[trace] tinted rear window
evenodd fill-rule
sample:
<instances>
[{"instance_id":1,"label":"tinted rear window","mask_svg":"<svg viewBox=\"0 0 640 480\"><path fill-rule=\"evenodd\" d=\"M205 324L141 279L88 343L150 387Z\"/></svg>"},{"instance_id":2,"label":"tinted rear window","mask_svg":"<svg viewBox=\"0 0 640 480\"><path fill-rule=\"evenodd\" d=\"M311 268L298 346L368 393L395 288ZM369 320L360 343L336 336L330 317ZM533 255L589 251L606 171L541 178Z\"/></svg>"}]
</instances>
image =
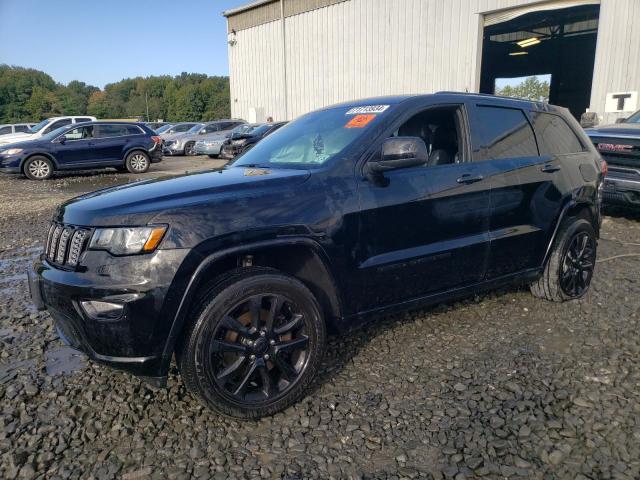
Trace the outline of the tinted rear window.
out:
<instances>
[{"instance_id":1,"label":"tinted rear window","mask_svg":"<svg viewBox=\"0 0 640 480\"><path fill-rule=\"evenodd\" d=\"M498 107L478 106L478 121L476 127L479 131L481 140L480 146L487 149L487 159L514 158L520 157L539 156L533 131L523 111L518 109Z\"/></svg>"},{"instance_id":2,"label":"tinted rear window","mask_svg":"<svg viewBox=\"0 0 640 480\"><path fill-rule=\"evenodd\" d=\"M11 126L7 126L5 127L0 127L0 135L7 134L13 133L12 132Z\"/></svg>"},{"instance_id":3,"label":"tinted rear window","mask_svg":"<svg viewBox=\"0 0 640 480\"><path fill-rule=\"evenodd\" d=\"M532 115L534 128L539 141L540 150L542 155L558 155L576 153L584 151L582 144L573 130L561 116L544 113L534 112Z\"/></svg>"},{"instance_id":4,"label":"tinted rear window","mask_svg":"<svg viewBox=\"0 0 640 480\"><path fill-rule=\"evenodd\" d=\"M134 125L98 125L96 131L96 137L104 138L111 137L115 137L131 135L136 135L141 133L140 129Z\"/></svg>"}]
</instances>

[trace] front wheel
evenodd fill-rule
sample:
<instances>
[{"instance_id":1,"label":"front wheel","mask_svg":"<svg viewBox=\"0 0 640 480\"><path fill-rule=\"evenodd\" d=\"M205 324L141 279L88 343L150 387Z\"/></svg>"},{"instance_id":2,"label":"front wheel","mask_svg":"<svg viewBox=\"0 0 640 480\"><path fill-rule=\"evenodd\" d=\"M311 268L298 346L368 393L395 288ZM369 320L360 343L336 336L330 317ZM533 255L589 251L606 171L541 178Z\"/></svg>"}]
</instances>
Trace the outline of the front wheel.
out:
<instances>
[{"instance_id":1,"label":"front wheel","mask_svg":"<svg viewBox=\"0 0 640 480\"><path fill-rule=\"evenodd\" d=\"M184 154L187 156L192 156L196 155L195 148L195 143L193 142L187 142L189 143L185 144L184 150Z\"/></svg>"},{"instance_id":2,"label":"front wheel","mask_svg":"<svg viewBox=\"0 0 640 480\"><path fill-rule=\"evenodd\" d=\"M144 173L148 170L150 166L150 162L149 158L147 154L141 151L134 151L129 154L126 159L125 164L127 170L131 173L139 174Z\"/></svg>"},{"instance_id":3,"label":"front wheel","mask_svg":"<svg viewBox=\"0 0 640 480\"><path fill-rule=\"evenodd\" d=\"M300 281L272 269L250 268L232 274L224 281L210 288L195 311L195 322L188 332L178 357L181 374L188 389L199 396L205 404L217 412L234 417L255 419L281 411L302 397L309 386L319 366L324 350L326 329L319 305L311 292Z\"/></svg>"},{"instance_id":4,"label":"front wheel","mask_svg":"<svg viewBox=\"0 0 640 480\"><path fill-rule=\"evenodd\" d=\"M542 275L538 280L530 285L532 294L537 297L552 301L559 302L580 298L587 293L592 279L596 261L597 247L597 241L594 229L588 221L582 218L571 217L563 221L552 247L551 253Z\"/></svg>"},{"instance_id":5,"label":"front wheel","mask_svg":"<svg viewBox=\"0 0 640 480\"><path fill-rule=\"evenodd\" d=\"M54 169L52 162L47 158L43 156L33 156L26 161L23 167L23 171L26 177L32 180L44 180L49 178L53 175Z\"/></svg>"}]
</instances>

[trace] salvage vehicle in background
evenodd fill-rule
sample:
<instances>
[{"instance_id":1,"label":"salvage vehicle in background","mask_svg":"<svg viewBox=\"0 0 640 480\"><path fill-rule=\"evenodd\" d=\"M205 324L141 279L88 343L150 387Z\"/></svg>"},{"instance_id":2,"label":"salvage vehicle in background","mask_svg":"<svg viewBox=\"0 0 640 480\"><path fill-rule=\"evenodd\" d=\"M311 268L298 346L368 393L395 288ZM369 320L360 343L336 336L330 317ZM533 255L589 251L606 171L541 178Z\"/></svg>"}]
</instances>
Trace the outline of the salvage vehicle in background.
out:
<instances>
[{"instance_id":1,"label":"salvage vehicle in background","mask_svg":"<svg viewBox=\"0 0 640 480\"><path fill-rule=\"evenodd\" d=\"M636 113L623 121L615 124L586 129L587 134L608 165L608 169L603 187L603 197L605 204L614 205L627 208L640 209L640 111Z\"/></svg>"},{"instance_id":2,"label":"salvage vehicle in background","mask_svg":"<svg viewBox=\"0 0 640 480\"><path fill-rule=\"evenodd\" d=\"M251 149L260 141L264 138L288 123L289 122L275 122L277 123L251 124L246 131L234 133L222 144L220 152L220 157L226 159L232 159L241 154Z\"/></svg>"},{"instance_id":3,"label":"salvage vehicle in background","mask_svg":"<svg viewBox=\"0 0 640 480\"><path fill-rule=\"evenodd\" d=\"M163 140L167 140L171 139L175 136L188 132L192 128L197 125L202 125L198 122L180 122L174 124L169 128L163 131L160 135Z\"/></svg>"},{"instance_id":4,"label":"salvage vehicle in background","mask_svg":"<svg viewBox=\"0 0 640 480\"><path fill-rule=\"evenodd\" d=\"M536 102L469 94L442 93L430 95L384 97L341 104L306 114L265 138L224 169L109 188L67 201L54 213L43 253L28 274L31 296L38 309L48 309L62 338L97 361L133 373L158 386L165 386L173 355L188 389L213 410L236 417L256 418L281 411L305 394L321 364L328 327L344 331L375 315L441 302L510 283L528 283L534 296L558 302L581 298L588 291L595 265L600 223L599 191L603 178L600 156L568 110Z\"/></svg>"},{"instance_id":5,"label":"salvage vehicle in background","mask_svg":"<svg viewBox=\"0 0 640 480\"><path fill-rule=\"evenodd\" d=\"M164 126L171 125L169 122L158 121L156 122L143 122L146 126L153 130L157 132L158 129Z\"/></svg>"},{"instance_id":6,"label":"salvage vehicle in background","mask_svg":"<svg viewBox=\"0 0 640 480\"><path fill-rule=\"evenodd\" d=\"M248 124L243 121L241 124L230 130L213 133L205 136L195 144L194 148L197 155L207 155L211 158L216 158L219 156L222 146L226 140L235 134L239 134L248 131L252 128L251 124Z\"/></svg>"},{"instance_id":7,"label":"salvage vehicle in background","mask_svg":"<svg viewBox=\"0 0 640 480\"><path fill-rule=\"evenodd\" d=\"M114 167L121 171L128 171L132 173L145 173L149 168L151 163L162 161L161 138L143 124L127 122L88 122L77 125L68 125L52 131L36 140L25 141L0 147L0 172L24 174L28 178L34 180L44 180L50 178L57 170L81 170Z\"/></svg>"},{"instance_id":8,"label":"salvage vehicle in background","mask_svg":"<svg viewBox=\"0 0 640 480\"><path fill-rule=\"evenodd\" d=\"M92 121L96 121L96 118L91 116L63 116L59 117L52 117L44 120L35 125L26 132L0 136L0 145L4 145L17 142L29 140L36 140L49 133L57 129L67 125Z\"/></svg>"},{"instance_id":9,"label":"salvage vehicle in background","mask_svg":"<svg viewBox=\"0 0 640 480\"><path fill-rule=\"evenodd\" d=\"M13 134L16 133L25 133L29 131L35 124L29 123L18 123L16 124L0 124L0 136Z\"/></svg>"},{"instance_id":10,"label":"salvage vehicle in background","mask_svg":"<svg viewBox=\"0 0 640 480\"><path fill-rule=\"evenodd\" d=\"M231 129L244 122L237 120L218 120L209 122L194 127L182 135L176 136L166 141L164 145L163 152L167 155L195 155L195 145L198 140L212 134L225 134Z\"/></svg>"},{"instance_id":11,"label":"salvage vehicle in background","mask_svg":"<svg viewBox=\"0 0 640 480\"><path fill-rule=\"evenodd\" d=\"M159 135L163 133L173 127L175 124L168 123L168 124L162 126L156 129L153 130Z\"/></svg>"}]
</instances>

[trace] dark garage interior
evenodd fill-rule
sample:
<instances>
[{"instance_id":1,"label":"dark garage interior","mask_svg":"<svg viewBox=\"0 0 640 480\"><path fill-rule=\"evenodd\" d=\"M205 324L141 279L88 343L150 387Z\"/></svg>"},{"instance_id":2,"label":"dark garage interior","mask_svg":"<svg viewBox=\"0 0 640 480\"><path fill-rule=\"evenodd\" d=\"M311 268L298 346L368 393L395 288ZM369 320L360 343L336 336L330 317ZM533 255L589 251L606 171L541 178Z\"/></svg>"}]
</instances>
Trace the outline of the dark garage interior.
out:
<instances>
[{"instance_id":1,"label":"dark garage interior","mask_svg":"<svg viewBox=\"0 0 640 480\"><path fill-rule=\"evenodd\" d=\"M549 102L567 107L577 119L589 107L597 37L599 10L599 5L586 5L570 8L529 13L505 22L484 28L480 92L494 94L496 78L510 78L551 74Z\"/></svg>"}]
</instances>

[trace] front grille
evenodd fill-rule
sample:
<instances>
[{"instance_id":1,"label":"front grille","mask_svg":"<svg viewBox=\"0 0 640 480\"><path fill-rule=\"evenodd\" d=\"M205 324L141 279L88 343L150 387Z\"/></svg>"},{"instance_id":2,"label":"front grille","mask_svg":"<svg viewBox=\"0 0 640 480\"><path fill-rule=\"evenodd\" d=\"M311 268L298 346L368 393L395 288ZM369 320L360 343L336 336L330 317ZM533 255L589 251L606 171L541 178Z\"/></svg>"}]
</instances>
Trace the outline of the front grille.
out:
<instances>
[{"instance_id":1,"label":"front grille","mask_svg":"<svg viewBox=\"0 0 640 480\"><path fill-rule=\"evenodd\" d=\"M53 222L49 229L45 246L45 255L50 264L72 268L77 267L80 257L84 250L90 234L90 230L72 226L60 224Z\"/></svg>"}]
</instances>

